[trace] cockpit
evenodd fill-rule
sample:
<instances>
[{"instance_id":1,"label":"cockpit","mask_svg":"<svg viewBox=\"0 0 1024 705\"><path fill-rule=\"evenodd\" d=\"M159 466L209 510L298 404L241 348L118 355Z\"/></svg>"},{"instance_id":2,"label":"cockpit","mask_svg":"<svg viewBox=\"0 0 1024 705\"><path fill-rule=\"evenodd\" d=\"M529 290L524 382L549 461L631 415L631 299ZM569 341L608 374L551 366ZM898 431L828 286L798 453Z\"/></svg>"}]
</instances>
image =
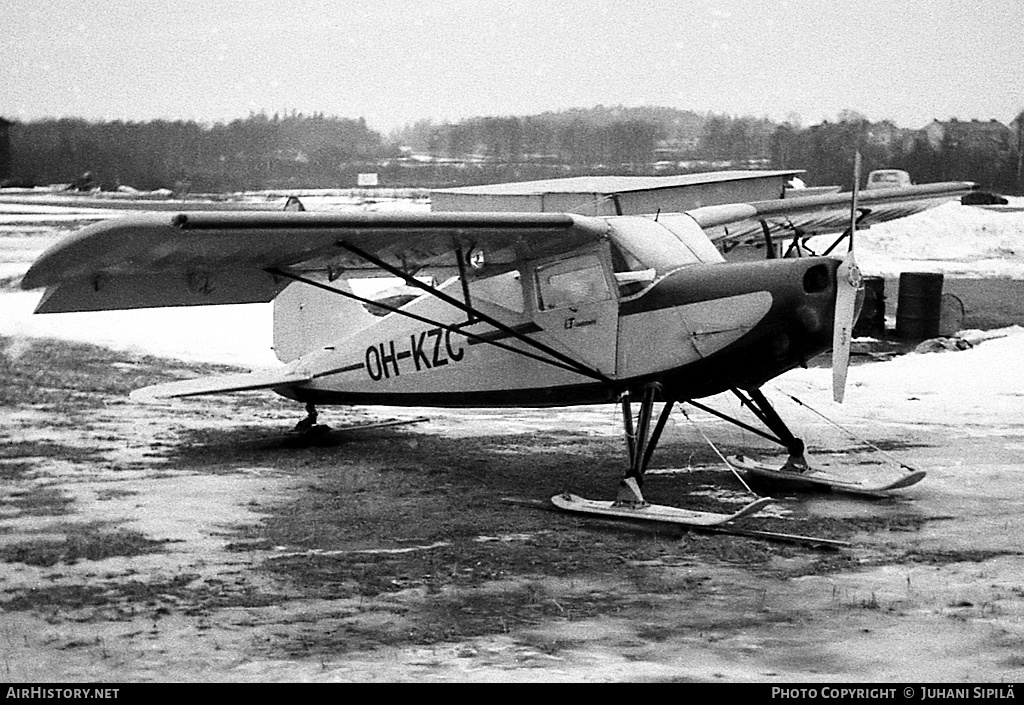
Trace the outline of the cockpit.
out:
<instances>
[{"instance_id":1,"label":"cockpit","mask_svg":"<svg viewBox=\"0 0 1024 705\"><path fill-rule=\"evenodd\" d=\"M608 223L611 227L609 235L614 275L619 286L621 298L639 295L659 276L687 265L717 263L724 261L722 255L692 218L685 214L670 214L653 217L618 217Z\"/></svg>"}]
</instances>

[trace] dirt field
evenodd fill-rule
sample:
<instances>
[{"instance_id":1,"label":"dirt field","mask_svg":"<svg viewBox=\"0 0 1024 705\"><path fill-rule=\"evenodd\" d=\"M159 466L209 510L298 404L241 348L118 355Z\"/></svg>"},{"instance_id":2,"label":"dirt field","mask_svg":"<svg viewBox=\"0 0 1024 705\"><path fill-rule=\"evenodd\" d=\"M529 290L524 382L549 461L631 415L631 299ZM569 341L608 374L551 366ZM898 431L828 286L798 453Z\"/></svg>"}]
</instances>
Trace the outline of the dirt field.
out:
<instances>
[{"instance_id":1,"label":"dirt field","mask_svg":"<svg viewBox=\"0 0 1024 705\"><path fill-rule=\"evenodd\" d=\"M929 479L893 499L870 500L818 495L786 496L741 527L850 541L842 550L579 518L502 498L542 499L567 489L594 498L610 496L624 460L617 410L603 407L492 413L425 410L327 411L321 420L336 426L428 414L425 422L376 430L334 431L312 446L296 444L287 431L301 415L296 405L261 394L197 400L168 407L136 406L126 400L127 391L146 384L215 370L69 343L0 339L4 385L0 393L0 679L12 682L101 681L696 681L700 682L1013 681L1024 677L1024 636L1019 473L1024 424L994 435L952 434L940 419L934 427L898 428L879 442L897 456L929 468ZM683 419L668 431L645 490L657 502L727 511L752 498ZM691 417L731 452L766 453L756 437L692 412ZM828 447L849 463L877 462L859 443ZM807 439L829 436L820 425L800 419Z\"/></svg>"}]
</instances>

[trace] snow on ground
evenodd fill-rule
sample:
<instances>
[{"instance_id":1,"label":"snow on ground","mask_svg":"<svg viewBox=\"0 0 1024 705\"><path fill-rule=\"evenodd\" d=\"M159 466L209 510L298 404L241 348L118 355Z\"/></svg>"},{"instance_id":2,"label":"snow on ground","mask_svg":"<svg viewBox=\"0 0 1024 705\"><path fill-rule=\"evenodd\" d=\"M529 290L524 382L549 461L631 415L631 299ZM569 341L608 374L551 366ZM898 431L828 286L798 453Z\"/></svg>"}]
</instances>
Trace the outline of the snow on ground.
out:
<instances>
[{"instance_id":1,"label":"snow on ground","mask_svg":"<svg viewBox=\"0 0 1024 705\"><path fill-rule=\"evenodd\" d=\"M36 315L31 314L41 296L33 291L0 294L0 335L15 337L52 338L97 344L114 349L197 362L219 363L252 368L262 368L280 365L272 350L272 304L231 305L196 308L173 308Z\"/></svg>"},{"instance_id":2,"label":"snow on ground","mask_svg":"<svg viewBox=\"0 0 1024 705\"><path fill-rule=\"evenodd\" d=\"M964 332L961 337L975 341L974 348L956 352L916 353L900 356L886 362L854 366L849 369L845 402L840 405L831 400L831 370L827 368L796 369L766 384L766 393L777 389L776 399L788 393L833 418L855 424L876 424L881 421L891 426L911 426L928 423L946 426L960 434L973 435L985 434L987 429L1019 422L1024 389L1024 328L1015 326L998 331Z\"/></svg>"},{"instance_id":3,"label":"snow on ground","mask_svg":"<svg viewBox=\"0 0 1024 705\"><path fill-rule=\"evenodd\" d=\"M1000 277L1024 279L1024 210L997 211L973 206L963 206L953 201L903 219L871 226L868 230L856 232L856 252L858 264L864 273L885 276L895 276L903 272L941 272L949 276L972 277ZM812 239L812 249L823 252L815 244L833 242L833 235ZM1024 208L1024 197L1008 198L1011 207Z\"/></svg>"}]
</instances>

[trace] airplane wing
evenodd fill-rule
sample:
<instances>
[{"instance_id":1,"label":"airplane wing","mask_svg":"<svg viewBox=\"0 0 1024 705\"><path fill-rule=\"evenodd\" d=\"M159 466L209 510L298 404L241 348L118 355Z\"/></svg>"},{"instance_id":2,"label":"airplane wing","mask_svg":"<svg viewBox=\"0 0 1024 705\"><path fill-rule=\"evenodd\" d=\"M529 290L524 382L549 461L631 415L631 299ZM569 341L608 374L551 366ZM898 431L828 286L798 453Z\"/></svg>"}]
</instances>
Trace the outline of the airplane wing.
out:
<instances>
[{"instance_id":1,"label":"airplane wing","mask_svg":"<svg viewBox=\"0 0 1024 705\"><path fill-rule=\"evenodd\" d=\"M355 248L409 273L428 265L457 267L456 254L461 251L466 261L474 251L489 265L509 264L524 258L558 254L607 237L608 225L603 220L577 215L544 213L375 213L275 211L271 212L204 212L129 216L88 226L44 252L21 281L23 289L47 288L36 313L265 302L270 301L291 282L274 274L273 270L346 272L379 271L378 267L348 248Z\"/></svg>"},{"instance_id":2,"label":"airplane wing","mask_svg":"<svg viewBox=\"0 0 1024 705\"><path fill-rule=\"evenodd\" d=\"M727 246L752 241L763 242L763 222L772 234L792 235L795 231L804 236L841 233L849 228L851 193L834 193L766 201L701 207L688 211L714 242ZM905 217L960 197L978 188L974 182L943 182L891 189L861 190L858 195L858 209L862 214L858 227Z\"/></svg>"}]
</instances>

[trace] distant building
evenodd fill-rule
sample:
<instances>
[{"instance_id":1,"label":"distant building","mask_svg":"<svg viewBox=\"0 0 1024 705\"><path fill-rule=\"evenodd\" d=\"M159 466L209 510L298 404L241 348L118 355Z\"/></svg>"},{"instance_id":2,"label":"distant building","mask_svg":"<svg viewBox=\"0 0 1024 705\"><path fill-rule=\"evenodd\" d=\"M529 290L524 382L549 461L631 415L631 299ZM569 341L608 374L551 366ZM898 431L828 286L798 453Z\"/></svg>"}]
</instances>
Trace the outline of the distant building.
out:
<instances>
[{"instance_id":1,"label":"distant building","mask_svg":"<svg viewBox=\"0 0 1024 705\"><path fill-rule=\"evenodd\" d=\"M699 149L699 140L696 136L690 138L668 139L657 142L654 152L656 161L666 161L677 162L692 158L693 154Z\"/></svg>"},{"instance_id":2,"label":"distant building","mask_svg":"<svg viewBox=\"0 0 1024 705\"><path fill-rule=\"evenodd\" d=\"M922 130L930 146L936 150L944 147L961 148L972 151L994 150L1000 152L1010 150L1013 138L1011 129L996 120L982 121L977 120L963 121L953 119L945 122L934 120Z\"/></svg>"},{"instance_id":3,"label":"distant building","mask_svg":"<svg viewBox=\"0 0 1024 705\"><path fill-rule=\"evenodd\" d=\"M0 184L9 179L13 176L13 154L10 136L10 127L15 123L0 117Z\"/></svg>"},{"instance_id":4,"label":"distant building","mask_svg":"<svg viewBox=\"0 0 1024 705\"><path fill-rule=\"evenodd\" d=\"M878 146L890 151L896 151L907 152L912 148L916 131L912 129L900 128L890 121L883 121L875 124L868 124L865 138L867 143Z\"/></svg>"}]
</instances>

